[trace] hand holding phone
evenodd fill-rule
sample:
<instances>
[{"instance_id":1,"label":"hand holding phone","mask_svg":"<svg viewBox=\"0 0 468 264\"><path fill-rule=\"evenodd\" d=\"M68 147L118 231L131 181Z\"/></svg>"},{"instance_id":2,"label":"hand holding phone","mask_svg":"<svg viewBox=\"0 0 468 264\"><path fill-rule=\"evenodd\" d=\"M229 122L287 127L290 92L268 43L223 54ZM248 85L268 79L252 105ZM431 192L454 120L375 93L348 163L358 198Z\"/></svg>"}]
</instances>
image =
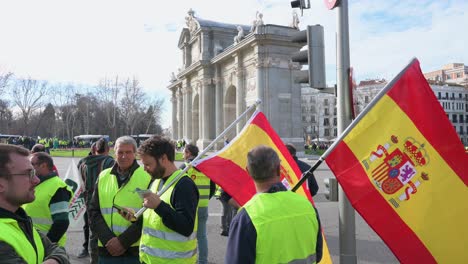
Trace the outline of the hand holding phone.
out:
<instances>
[{"instance_id":1,"label":"hand holding phone","mask_svg":"<svg viewBox=\"0 0 468 264\"><path fill-rule=\"evenodd\" d=\"M133 209L129 208L122 207L118 205L114 204L113 207L113 208L117 209L119 214L123 217L129 221L134 222L138 219L134 216L134 214Z\"/></svg>"}]
</instances>

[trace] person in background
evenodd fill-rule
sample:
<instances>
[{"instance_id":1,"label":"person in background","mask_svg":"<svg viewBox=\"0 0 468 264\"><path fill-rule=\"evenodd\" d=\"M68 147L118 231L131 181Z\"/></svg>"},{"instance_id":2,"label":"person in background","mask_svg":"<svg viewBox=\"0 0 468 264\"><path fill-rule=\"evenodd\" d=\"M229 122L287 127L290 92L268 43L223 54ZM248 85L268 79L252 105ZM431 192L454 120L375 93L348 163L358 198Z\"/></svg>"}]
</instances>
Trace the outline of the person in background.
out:
<instances>
[{"instance_id":1,"label":"person in background","mask_svg":"<svg viewBox=\"0 0 468 264\"><path fill-rule=\"evenodd\" d=\"M30 218L21 206L35 201L35 188L40 181L36 175L29 159L29 151L19 146L14 145L0 144L0 249L0 263L5 264L27 263L66 264L70 263L67 255L65 249L50 241L48 237L35 229Z\"/></svg>"},{"instance_id":2,"label":"person in background","mask_svg":"<svg viewBox=\"0 0 468 264\"><path fill-rule=\"evenodd\" d=\"M83 251L76 257L81 258L89 256L88 246L90 248L91 254L91 263L98 263L98 246L97 237L94 231L90 230L89 217L89 209L92 196L97 179L100 173L104 170L112 167L116 161L109 155L109 147L107 141L102 138L92 144L90 155L84 158L79 161L77 167L83 183L84 197L86 206L86 210L83 217L85 224L83 228L85 240L83 244Z\"/></svg>"},{"instance_id":3,"label":"person in background","mask_svg":"<svg viewBox=\"0 0 468 264\"><path fill-rule=\"evenodd\" d=\"M239 211L232 223L229 235L225 260L226 264L237 263L318 263L322 257L322 238L320 224L317 211L309 200L299 194L287 190L280 181L280 160L277 154L271 147L259 146L252 149L247 156L247 170L254 181L257 192Z\"/></svg>"},{"instance_id":4,"label":"person in background","mask_svg":"<svg viewBox=\"0 0 468 264\"><path fill-rule=\"evenodd\" d=\"M141 208L142 204L142 200L136 190L141 189L147 189L151 179L150 175L136 162L136 152L137 148L135 140L129 136L124 136L117 139L115 143L115 149L116 162L113 167L103 170L99 175L92 197L89 209L90 225L92 232L96 233L98 238L98 262L104 264L110 263L133 264L139 263L139 248L141 233L141 224L129 222L119 214L120 207L130 208L135 211Z\"/></svg>"},{"instance_id":5,"label":"person in background","mask_svg":"<svg viewBox=\"0 0 468 264\"><path fill-rule=\"evenodd\" d=\"M198 210L198 227L197 231L198 249L198 264L208 264L208 246L206 225L208 218L208 207L209 201L213 196L216 190L216 184L212 181L205 175L199 171L192 167L186 172L190 176L197 186L200 195L199 199ZM192 161L198 156L199 151L198 147L192 144L187 144L185 147L183 156L184 156L185 163L179 169L183 169Z\"/></svg>"},{"instance_id":6,"label":"person in background","mask_svg":"<svg viewBox=\"0 0 468 264\"><path fill-rule=\"evenodd\" d=\"M296 155L296 148L291 144L285 144L286 147L298 166L300 170L303 174L308 171L311 167L311 166L304 162L298 159ZM314 175L309 172L310 175L306 175L309 177L307 179L309 191L311 195L311 196L315 196L317 193L319 188L316 180L314 176Z\"/></svg>"},{"instance_id":7,"label":"person in background","mask_svg":"<svg viewBox=\"0 0 468 264\"><path fill-rule=\"evenodd\" d=\"M50 154L51 153L47 152L47 148L42 144L36 144L32 147L31 152L31 154L33 154L37 152L45 152L49 154L50 156ZM53 170L57 175L59 175L58 170L55 165L54 163Z\"/></svg>"},{"instance_id":8,"label":"person in background","mask_svg":"<svg viewBox=\"0 0 468 264\"><path fill-rule=\"evenodd\" d=\"M236 214L239 207L240 207L237 203L232 197L232 196L223 190L224 189L219 188L220 193L219 198L219 199L222 204L223 209L221 219L221 228L222 230L220 234L222 236L228 236L229 234L230 227L232 220Z\"/></svg>"},{"instance_id":9,"label":"person in background","mask_svg":"<svg viewBox=\"0 0 468 264\"><path fill-rule=\"evenodd\" d=\"M63 180L58 177L57 173L53 170L54 164L50 155L44 152L37 152L30 155L30 161L40 181L36 188L36 199L31 203L23 205L23 208L32 219L34 225L40 232L44 232L51 241L55 242L64 248L66 241L66 234L69 224L69 207L73 192Z\"/></svg>"}]
</instances>

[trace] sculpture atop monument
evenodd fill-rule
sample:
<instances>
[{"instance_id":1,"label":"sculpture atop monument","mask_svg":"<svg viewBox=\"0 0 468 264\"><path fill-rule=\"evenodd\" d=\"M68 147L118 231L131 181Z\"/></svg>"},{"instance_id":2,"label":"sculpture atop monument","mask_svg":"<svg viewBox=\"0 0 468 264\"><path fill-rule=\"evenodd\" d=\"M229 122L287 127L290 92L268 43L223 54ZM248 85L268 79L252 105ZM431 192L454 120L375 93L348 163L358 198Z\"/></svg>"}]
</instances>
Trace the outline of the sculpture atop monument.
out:
<instances>
[{"instance_id":1,"label":"sculpture atop monument","mask_svg":"<svg viewBox=\"0 0 468 264\"><path fill-rule=\"evenodd\" d=\"M176 76L174 72L171 73L170 81L171 83L176 81L177 80Z\"/></svg>"},{"instance_id":2,"label":"sculpture atop monument","mask_svg":"<svg viewBox=\"0 0 468 264\"><path fill-rule=\"evenodd\" d=\"M290 27L294 28L298 30L299 30L299 24L300 22L297 12L294 10L292 14L293 15L292 24L291 22Z\"/></svg>"},{"instance_id":3,"label":"sculpture atop monument","mask_svg":"<svg viewBox=\"0 0 468 264\"><path fill-rule=\"evenodd\" d=\"M237 36L234 37L234 44L236 44L240 42L244 37L244 31L242 27L241 26L237 26L238 33Z\"/></svg>"},{"instance_id":4,"label":"sculpture atop monument","mask_svg":"<svg viewBox=\"0 0 468 264\"><path fill-rule=\"evenodd\" d=\"M185 17L186 23L187 26L190 32L191 33L198 29L199 26L198 23L195 18L195 12L191 9L189 9L188 14L189 15Z\"/></svg>"},{"instance_id":5,"label":"sculpture atop monument","mask_svg":"<svg viewBox=\"0 0 468 264\"><path fill-rule=\"evenodd\" d=\"M263 19L263 14L258 11L256 13L256 19L252 22L252 26L251 27L250 32L256 32L259 26L263 26L264 24L262 17Z\"/></svg>"}]
</instances>

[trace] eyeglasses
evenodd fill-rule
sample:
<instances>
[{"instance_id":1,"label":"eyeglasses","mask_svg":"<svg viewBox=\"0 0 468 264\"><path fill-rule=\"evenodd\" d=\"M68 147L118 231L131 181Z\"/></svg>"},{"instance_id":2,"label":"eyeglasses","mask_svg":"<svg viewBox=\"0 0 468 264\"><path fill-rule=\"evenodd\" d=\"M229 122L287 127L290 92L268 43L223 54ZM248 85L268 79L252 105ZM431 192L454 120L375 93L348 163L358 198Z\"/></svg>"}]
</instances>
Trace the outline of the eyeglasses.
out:
<instances>
[{"instance_id":1,"label":"eyeglasses","mask_svg":"<svg viewBox=\"0 0 468 264\"><path fill-rule=\"evenodd\" d=\"M1 177L14 176L18 175L21 176L28 176L31 181L36 175L36 171L33 169L28 172L22 173L5 174L1 175L0 176Z\"/></svg>"}]
</instances>

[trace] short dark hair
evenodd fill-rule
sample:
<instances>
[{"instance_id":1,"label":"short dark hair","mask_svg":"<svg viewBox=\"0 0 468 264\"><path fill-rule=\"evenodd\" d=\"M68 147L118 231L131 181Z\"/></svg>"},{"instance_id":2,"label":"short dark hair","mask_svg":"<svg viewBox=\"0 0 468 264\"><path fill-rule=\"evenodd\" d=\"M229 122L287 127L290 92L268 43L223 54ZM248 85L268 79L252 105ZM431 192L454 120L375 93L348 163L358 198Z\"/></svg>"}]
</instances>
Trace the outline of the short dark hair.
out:
<instances>
[{"instance_id":1,"label":"short dark hair","mask_svg":"<svg viewBox=\"0 0 468 264\"><path fill-rule=\"evenodd\" d=\"M247 166L250 174L254 181L259 182L264 182L274 177L279 176L280 168L280 160L278 155L271 147L263 146L258 146L249 151L247 157Z\"/></svg>"},{"instance_id":2,"label":"short dark hair","mask_svg":"<svg viewBox=\"0 0 468 264\"><path fill-rule=\"evenodd\" d=\"M291 144L289 143L285 145L289 152L293 157L296 156L296 148Z\"/></svg>"},{"instance_id":3,"label":"short dark hair","mask_svg":"<svg viewBox=\"0 0 468 264\"><path fill-rule=\"evenodd\" d=\"M34 153L31 155L37 158L39 163L41 164L45 162L48 168L48 169L52 171L54 166L53 160L51 156L45 152L36 152L38 153Z\"/></svg>"},{"instance_id":4,"label":"short dark hair","mask_svg":"<svg viewBox=\"0 0 468 264\"><path fill-rule=\"evenodd\" d=\"M7 165L12 161L11 158L11 154L15 153L16 154L23 156L29 156L30 152L25 148L21 146L14 145L8 144L4 144L0 143L0 171L5 174L9 174L10 173L9 169Z\"/></svg>"},{"instance_id":5,"label":"short dark hair","mask_svg":"<svg viewBox=\"0 0 468 264\"><path fill-rule=\"evenodd\" d=\"M104 138L100 138L97 142L94 143L96 144L95 146L96 152L99 154L101 154L109 150L109 147L107 142Z\"/></svg>"},{"instance_id":6,"label":"short dark hair","mask_svg":"<svg viewBox=\"0 0 468 264\"><path fill-rule=\"evenodd\" d=\"M32 147L31 152L31 153L42 152L46 152L46 149L44 145L42 144L36 144Z\"/></svg>"},{"instance_id":7,"label":"short dark hair","mask_svg":"<svg viewBox=\"0 0 468 264\"><path fill-rule=\"evenodd\" d=\"M167 139L160 136L153 136L148 139L144 141L138 150L138 154L143 155L149 155L155 158L156 159L161 158L165 153L169 161L173 162L175 157L175 148L171 141Z\"/></svg>"},{"instance_id":8,"label":"short dark hair","mask_svg":"<svg viewBox=\"0 0 468 264\"><path fill-rule=\"evenodd\" d=\"M198 156L199 151L198 147L192 144L189 144L185 146L185 151L188 151L191 155L195 157Z\"/></svg>"}]
</instances>

